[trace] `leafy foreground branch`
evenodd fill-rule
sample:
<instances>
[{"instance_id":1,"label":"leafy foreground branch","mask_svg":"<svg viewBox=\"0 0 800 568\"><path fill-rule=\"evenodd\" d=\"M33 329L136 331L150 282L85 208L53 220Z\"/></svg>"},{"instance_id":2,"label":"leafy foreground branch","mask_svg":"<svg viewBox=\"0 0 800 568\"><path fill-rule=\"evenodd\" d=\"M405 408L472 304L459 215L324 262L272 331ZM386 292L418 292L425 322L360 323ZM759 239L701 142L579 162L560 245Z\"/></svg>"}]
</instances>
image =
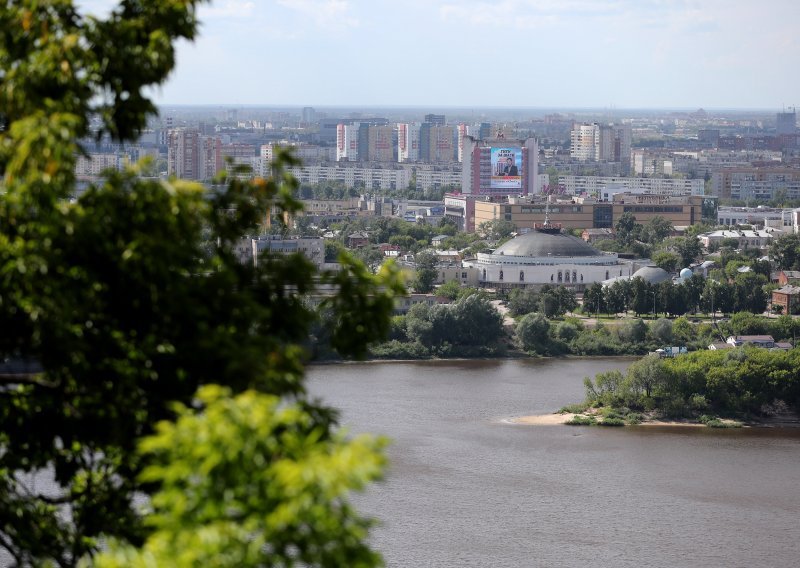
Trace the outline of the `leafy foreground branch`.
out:
<instances>
[{"instance_id":1,"label":"leafy foreground branch","mask_svg":"<svg viewBox=\"0 0 800 568\"><path fill-rule=\"evenodd\" d=\"M153 510L146 522L153 529L140 549L116 540L96 558L94 564L99 568L162 566L267 566L274 565L373 566L381 560L365 543L369 522L359 517L344 499L350 490L363 488L366 483L379 478L385 461L381 453L385 441L361 435L348 441L340 434L331 435L319 426L311 414L300 405L282 405L279 398L248 391L231 398L230 390L208 385L197 393L203 408L197 410L178 405L176 422L159 423L156 434L143 440L139 447L151 464L141 474L143 480L160 486L152 499Z\"/></svg>"},{"instance_id":2,"label":"leafy foreground branch","mask_svg":"<svg viewBox=\"0 0 800 568\"><path fill-rule=\"evenodd\" d=\"M569 423L580 425L589 424L621 425L625 423L638 423L647 418L672 419L688 419L714 427L736 426L730 419L756 423L770 420L778 415L796 413L800 407L800 350L772 351L755 348L741 348L730 351L702 351L664 360L653 354L633 363L624 375L616 370L600 373L593 379L585 379L586 399L583 404L566 407L561 410L578 415Z\"/></svg>"},{"instance_id":3,"label":"leafy foreground branch","mask_svg":"<svg viewBox=\"0 0 800 568\"><path fill-rule=\"evenodd\" d=\"M69 0L21 0L6 3L0 13L0 296L0 360L36 361L42 370L35 376L6 377L0 387L0 550L0 562L71 567L95 554L105 539L115 543L112 553L162 566L234 566L273 564L312 563L375 564L378 558L362 544L367 525L344 502L345 492L375 478L382 462L380 442L345 441L336 432L336 412L307 398L303 378L312 326L323 334L342 357L363 357L369 343L387 332L394 296L403 289L396 270L389 265L374 277L360 263L344 258L341 272L320 273L300 255L260 258L257 266L239 263L235 249L241 237L298 211L297 181L284 172L297 161L287 154L277 156L270 179L230 180L225 189L213 194L193 183L139 179L134 172L114 173L76 198L75 162L86 139L108 137L121 141L134 140L156 108L144 93L163 82L174 66L174 41L194 38L197 25L193 0L125 0L104 20L82 16ZM286 534L252 519L267 506L278 515ZM259 555L237 549L246 533L248 542L271 542ZM134 505L134 496L155 496L151 518ZM322 285L331 293L318 311L308 297ZM137 440L154 435L156 423L178 419L178 426L163 426L139 454ZM220 541L196 552L191 532ZM213 561L193 562L196 554L219 552ZM249 455L254 461L247 470L236 471Z\"/></svg>"}]
</instances>

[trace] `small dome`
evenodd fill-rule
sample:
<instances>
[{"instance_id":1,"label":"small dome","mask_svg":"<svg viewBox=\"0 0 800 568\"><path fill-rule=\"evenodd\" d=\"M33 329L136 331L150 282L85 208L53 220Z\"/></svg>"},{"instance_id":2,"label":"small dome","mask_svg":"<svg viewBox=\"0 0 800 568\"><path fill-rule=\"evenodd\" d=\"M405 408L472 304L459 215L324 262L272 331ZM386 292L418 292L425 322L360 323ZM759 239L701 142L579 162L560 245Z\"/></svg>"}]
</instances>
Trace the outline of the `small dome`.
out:
<instances>
[{"instance_id":1,"label":"small dome","mask_svg":"<svg viewBox=\"0 0 800 568\"><path fill-rule=\"evenodd\" d=\"M669 273L662 269L654 265L649 265L641 268L632 274L631 279L639 277L651 284L656 284L670 279Z\"/></svg>"},{"instance_id":2,"label":"small dome","mask_svg":"<svg viewBox=\"0 0 800 568\"><path fill-rule=\"evenodd\" d=\"M577 237L561 233L542 232L534 230L526 234L520 235L505 243L494 251L493 255L532 257L582 257L603 256L603 253Z\"/></svg>"},{"instance_id":3,"label":"small dome","mask_svg":"<svg viewBox=\"0 0 800 568\"><path fill-rule=\"evenodd\" d=\"M690 279L693 275L693 273L691 269L687 268L683 268L680 272L679 275L681 279Z\"/></svg>"}]
</instances>

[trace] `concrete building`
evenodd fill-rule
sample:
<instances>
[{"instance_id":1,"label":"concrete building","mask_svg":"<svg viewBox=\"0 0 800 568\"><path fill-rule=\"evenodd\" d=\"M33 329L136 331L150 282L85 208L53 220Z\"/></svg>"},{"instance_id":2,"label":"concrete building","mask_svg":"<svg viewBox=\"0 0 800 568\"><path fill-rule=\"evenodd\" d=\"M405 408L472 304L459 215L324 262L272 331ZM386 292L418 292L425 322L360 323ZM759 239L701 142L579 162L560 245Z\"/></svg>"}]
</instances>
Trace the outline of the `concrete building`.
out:
<instances>
[{"instance_id":1,"label":"concrete building","mask_svg":"<svg viewBox=\"0 0 800 568\"><path fill-rule=\"evenodd\" d=\"M792 209L771 208L763 206L753 207L741 207L719 206L717 213L717 223L720 225L730 226L743 225L757 225L763 227L770 227L777 228L788 231L792 230Z\"/></svg>"},{"instance_id":2,"label":"concrete building","mask_svg":"<svg viewBox=\"0 0 800 568\"><path fill-rule=\"evenodd\" d=\"M400 123L397 125L398 131L398 162L417 162L420 158L420 123Z\"/></svg>"},{"instance_id":3,"label":"concrete building","mask_svg":"<svg viewBox=\"0 0 800 568\"><path fill-rule=\"evenodd\" d=\"M419 160L423 162L434 163L448 163L456 161L455 144L455 129L451 126L441 126L426 122L420 126L419 143Z\"/></svg>"},{"instance_id":4,"label":"concrete building","mask_svg":"<svg viewBox=\"0 0 800 568\"><path fill-rule=\"evenodd\" d=\"M238 242L235 251L241 262L246 263L253 263L257 266L260 259L262 263L268 255L282 255L301 254L319 268L323 266L325 257L324 246L324 239L313 237L285 238L276 235L263 235L256 237L245 237Z\"/></svg>"},{"instance_id":5,"label":"concrete building","mask_svg":"<svg viewBox=\"0 0 800 568\"><path fill-rule=\"evenodd\" d=\"M782 112L776 114L776 135L788 135L795 134L797 130L796 112L793 108L791 112Z\"/></svg>"},{"instance_id":6,"label":"concrete building","mask_svg":"<svg viewBox=\"0 0 800 568\"><path fill-rule=\"evenodd\" d=\"M524 195L539 193L540 189L538 185L538 143L533 137L523 140L500 138L480 140L467 136L464 140L461 187L461 193L471 195L493 196Z\"/></svg>"},{"instance_id":7,"label":"concrete building","mask_svg":"<svg viewBox=\"0 0 800 568\"><path fill-rule=\"evenodd\" d=\"M736 248L740 249L753 248L764 248L772 243L774 236L772 232L764 230L719 230L698 235L698 238L706 249L720 246L726 240L735 240L737 244Z\"/></svg>"},{"instance_id":8,"label":"concrete building","mask_svg":"<svg viewBox=\"0 0 800 568\"><path fill-rule=\"evenodd\" d=\"M800 169L778 166L780 167L752 167L724 168L712 174L712 188L718 196L725 198L746 200L751 199L771 200L778 191L785 192L787 199L800 199Z\"/></svg>"},{"instance_id":9,"label":"concrete building","mask_svg":"<svg viewBox=\"0 0 800 568\"><path fill-rule=\"evenodd\" d=\"M388 125L381 126L371 125L362 128L359 134L361 139L366 132L366 154L359 152L360 161L379 162L390 162L394 161L393 140L394 132L392 127Z\"/></svg>"},{"instance_id":10,"label":"concrete building","mask_svg":"<svg viewBox=\"0 0 800 568\"><path fill-rule=\"evenodd\" d=\"M167 139L168 155L167 159L168 167L168 175L183 179L198 180L204 178L205 172L201 171L200 148L200 135L198 130L194 129L179 128L169 130Z\"/></svg>"},{"instance_id":11,"label":"concrete building","mask_svg":"<svg viewBox=\"0 0 800 568\"><path fill-rule=\"evenodd\" d=\"M479 269L479 281L482 285L500 289L539 286L546 284L566 286L583 291L588 285L617 276L630 275L633 265L620 260L616 253L603 253L582 240L560 232L559 228L539 227L537 229L508 241L490 254L479 253L476 260L463 264Z\"/></svg>"},{"instance_id":12,"label":"concrete building","mask_svg":"<svg viewBox=\"0 0 800 568\"><path fill-rule=\"evenodd\" d=\"M511 221L519 230L532 229L544 223L546 219L567 229L612 228L624 213L632 213L638 224L644 224L656 216L665 218L675 226L689 226L701 222L704 198L699 196L686 196L678 197L644 194L615 194L612 203L600 202L592 198L571 197L558 198L554 197L544 198L535 196L511 197L501 202L475 200L474 205L474 227L478 227L481 223L499 220Z\"/></svg>"},{"instance_id":13,"label":"concrete building","mask_svg":"<svg viewBox=\"0 0 800 568\"><path fill-rule=\"evenodd\" d=\"M358 138L360 124L351 124L339 123L336 128L336 161L358 161L359 157L358 153L359 147Z\"/></svg>"},{"instance_id":14,"label":"concrete building","mask_svg":"<svg viewBox=\"0 0 800 568\"><path fill-rule=\"evenodd\" d=\"M407 187L412 180L413 170L409 168L376 168L353 166L344 164L332 165L317 164L299 167L295 166L288 170L302 183L314 184L325 181L341 181L348 187L370 190L384 189L389 190Z\"/></svg>"},{"instance_id":15,"label":"concrete building","mask_svg":"<svg viewBox=\"0 0 800 568\"><path fill-rule=\"evenodd\" d=\"M578 176L566 175L559 177L559 185L563 186L565 193L577 195L583 194L596 196L602 200L609 201L611 194L620 191L639 192L673 196L690 195L704 195L704 179L640 178L636 177L600 176ZM610 187L615 191L609 191Z\"/></svg>"},{"instance_id":16,"label":"concrete building","mask_svg":"<svg viewBox=\"0 0 800 568\"><path fill-rule=\"evenodd\" d=\"M630 124L574 123L570 138L571 142L570 151L571 157L583 161L601 161L618 162L623 164L623 171L628 172L630 165L630 158L632 134Z\"/></svg>"}]
</instances>

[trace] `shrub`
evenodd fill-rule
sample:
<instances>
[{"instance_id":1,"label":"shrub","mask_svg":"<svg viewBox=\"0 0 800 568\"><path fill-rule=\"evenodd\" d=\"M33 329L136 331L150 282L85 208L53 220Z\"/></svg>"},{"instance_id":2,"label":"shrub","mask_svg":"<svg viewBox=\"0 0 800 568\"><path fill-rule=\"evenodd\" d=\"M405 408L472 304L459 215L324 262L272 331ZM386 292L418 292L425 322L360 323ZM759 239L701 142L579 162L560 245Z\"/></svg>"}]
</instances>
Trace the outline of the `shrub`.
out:
<instances>
[{"instance_id":1,"label":"shrub","mask_svg":"<svg viewBox=\"0 0 800 568\"><path fill-rule=\"evenodd\" d=\"M632 425L637 425L641 423L643 419L643 415L638 413L632 412L628 414L627 413L626 417L627 424Z\"/></svg>"},{"instance_id":2,"label":"shrub","mask_svg":"<svg viewBox=\"0 0 800 568\"><path fill-rule=\"evenodd\" d=\"M563 414L569 413L574 414L579 414L585 412L588 407L588 403L582 403L578 404L573 404L565 406L559 409L558 413Z\"/></svg>"},{"instance_id":3,"label":"shrub","mask_svg":"<svg viewBox=\"0 0 800 568\"><path fill-rule=\"evenodd\" d=\"M597 424L601 426L617 427L624 426L626 422L622 418L616 417L607 417Z\"/></svg>"},{"instance_id":4,"label":"shrub","mask_svg":"<svg viewBox=\"0 0 800 568\"><path fill-rule=\"evenodd\" d=\"M596 419L592 416L579 416L581 415L573 417L570 421L565 422L565 424L570 425L574 425L589 426L597 424Z\"/></svg>"}]
</instances>

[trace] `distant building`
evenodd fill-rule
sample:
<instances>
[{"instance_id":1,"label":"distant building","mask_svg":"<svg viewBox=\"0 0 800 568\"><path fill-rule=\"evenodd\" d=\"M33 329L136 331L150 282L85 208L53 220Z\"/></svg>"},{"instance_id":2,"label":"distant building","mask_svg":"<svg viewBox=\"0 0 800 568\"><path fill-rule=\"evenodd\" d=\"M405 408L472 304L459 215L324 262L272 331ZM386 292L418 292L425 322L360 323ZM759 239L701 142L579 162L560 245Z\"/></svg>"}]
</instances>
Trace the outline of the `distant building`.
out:
<instances>
[{"instance_id":1,"label":"distant building","mask_svg":"<svg viewBox=\"0 0 800 568\"><path fill-rule=\"evenodd\" d=\"M419 160L423 162L434 163L450 163L456 161L455 144L455 129L450 126L437 125L433 123L424 123L420 126L419 143Z\"/></svg>"},{"instance_id":2,"label":"distant building","mask_svg":"<svg viewBox=\"0 0 800 568\"><path fill-rule=\"evenodd\" d=\"M168 153L167 163L168 167L168 174L177 178L196 180L203 179L205 172L201 172L200 161L200 135L198 130L194 129L179 128L169 130L167 139Z\"/></svg>"},{"instance_id":3,"label":"distant building","mask_svg":"<svg viewBox=\"0 0 800 568\"><path fill-rule=\"evenodd\" d=\"M235 251L239 259L244 263L252 263L258 265L259 259L269 255L282 255L301 254L320 269L324 263L324 239L313 237L285 238L276 235L263 235L256 237L245 237L238 242Z\"/></svg>"},{"instance_id":4,"label":"distant building","mask_svg":"<svg viewBox=\"0 0 800 568\"><path fill-rule=\"evenodd\" d=\"M464 140L461 187L461 194L489 196L525 195L538 193L538 145L536 139L532 138L521 140L499 138L479 140L467 135Z\"/></svg>"},{"instance_id":5,"label":"distant building","mask_svg":"<svg viewBox=\"0 0 800 568\"><path fill-rule=\"evenodd\" d=\"M795 134L797 130L796 112L794 109L790 112L782 112L776 114L776 135L788 135Z\"/></svg>"},{"instance_id":6,"label":"distant building","mask_svg":"<svg viewBox=\"0 0 800 568\"><path fill-rule=\"evenodd\" d=\"M795 314L800 313L800 287L795 285L787 284L773 291L771 295L771 300L772 306L782 306L782 314Z\"/></svg>"},{"instance_id":7,"label":"distant building","mask_svg":"<svg viewBox=\"0 0 800 568\"><path fill-rule=\"evenodd\" d=\"M583 161L601 161L618 162L623 164L623 171L627 172L630 168L630 162L631 142L632 138L630 124L574 123L571 133L570 155L574 158Z\"/></svg>"},{"instance_id":8,"label":"distant building","mask_svg":"<svg viewBox=\"0 0 800 568\"><path fill-rule=\"evenodd\" d=\"M433 114L426 114L424 117L424 122L436 126L445 126L446 124L445 115Z\"/></svg>"},{"instance_id":9,"label":"distant building","mask_svg":"<svg viewBox=\"0 0 800 568\"><path fill-rule=\"evenodd\" d=\"M417 162L420 158L420 123L401 123L397 125L398 131L398 150L397 154L399 162Z\"/></svg>"},{"instance_id":10,"label":"distant building","mask_svg":"<svg viewBox=\"0 0 800 568\"><path fill-rule=\"evenodd\" d=\"M763 248L772 243L774 237L772 232L763 230L719 230L698 235L698 238L706 249L715 246L720 246L725 240L735 240L737 244L736 248L742 249L749 248Z\"/></svg>"}]
</instances>

